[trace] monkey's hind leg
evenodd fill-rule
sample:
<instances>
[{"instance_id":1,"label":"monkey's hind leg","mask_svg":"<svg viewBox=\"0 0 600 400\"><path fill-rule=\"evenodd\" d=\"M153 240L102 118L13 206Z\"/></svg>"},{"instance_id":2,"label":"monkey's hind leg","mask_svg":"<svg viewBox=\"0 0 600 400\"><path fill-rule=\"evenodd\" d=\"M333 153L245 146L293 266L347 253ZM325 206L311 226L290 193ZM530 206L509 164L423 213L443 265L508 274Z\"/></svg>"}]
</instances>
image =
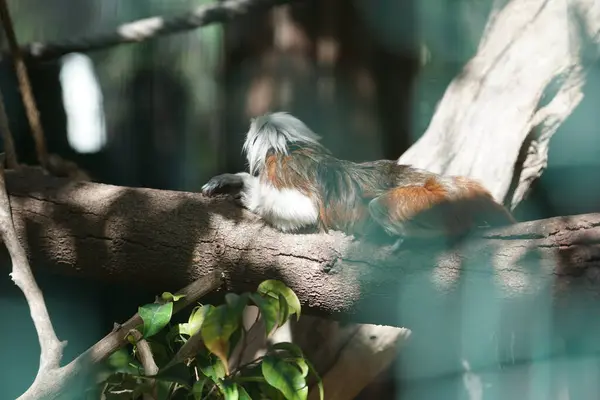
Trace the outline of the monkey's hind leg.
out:
<instances>
[{"instance_id":1,"label":"monkey's hind leg","mask_svg":"<svg viewBox=\"0 0 600 400\"><path fill-rule=\"evenodd\" d=\"M409 238L416 238L425 239L442 236L455 225L459 222L457 217L450 208L449 195L445 188L432 178L423 185L404 186L391 189L380 196L370 201L368 206L371 217L389 234L393 236L398 236L403 239Z\"/></svg>"}]
</instances>

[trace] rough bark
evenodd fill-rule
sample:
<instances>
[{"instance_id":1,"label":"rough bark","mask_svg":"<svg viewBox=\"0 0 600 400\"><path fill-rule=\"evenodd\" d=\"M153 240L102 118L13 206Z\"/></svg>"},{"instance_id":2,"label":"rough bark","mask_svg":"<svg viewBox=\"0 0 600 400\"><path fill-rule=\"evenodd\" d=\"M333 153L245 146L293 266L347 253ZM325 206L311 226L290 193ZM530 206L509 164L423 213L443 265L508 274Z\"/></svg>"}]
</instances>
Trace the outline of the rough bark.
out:
<instances>
[{"instance_id":1,"label":"rough bark","mask_svg":"<svg viewBox=\"0 0 600 400\"><path fill-rule=\"evenodd\" d=\"M256 218L224 199L208 199L199 194L137 188L128 188L48 177L31 168L18 172L7 172L6 180L17 228L21 236L25 235L33 266L43 265L56 272L89 278L149 285L165 290L177 288L219 268L225 273L227 290L236 291L254 289L259 282L268 278L281 278L294 289L307 309L313 313L332 316L349 316L356 321L410 327L406 318L393 312L393 305L398 303L400 285L407 291L406 281L419 281L419 290L439 299L453 295L461 277L479 285L494 283L499 298L529 298L547 290L557 293L573 281L588 282L584 277L596 277L600 263L600 215L594 214L522 223L506 229L488 232L478 239L471 240L459 250L443 250L442 246L409 244L396 255L368 244L359 243L340 233L291 235L282 234L264 225ZM588 286L597 292L600 287L595 279ZM382 310L382 304L390 305L390 309Z\"/></svg>"}]
</instances>

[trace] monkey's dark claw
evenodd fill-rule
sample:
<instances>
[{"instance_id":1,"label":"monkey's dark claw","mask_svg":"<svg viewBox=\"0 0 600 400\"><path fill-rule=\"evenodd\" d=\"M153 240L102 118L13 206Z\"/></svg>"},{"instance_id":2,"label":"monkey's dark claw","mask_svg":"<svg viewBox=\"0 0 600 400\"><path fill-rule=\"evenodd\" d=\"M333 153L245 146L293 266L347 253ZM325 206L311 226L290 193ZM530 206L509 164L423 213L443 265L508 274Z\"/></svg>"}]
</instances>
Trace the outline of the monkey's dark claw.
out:
<instances>
[{"instance_id":1,"label":"monkey's dark claw","mask_svg":"<svg viewBox=\"0 0 600 400\"><path fill-rule=\"evenodd\" d=\"M243 181L241 177L237 175L233 174L222 174L214 177L209 180L206 184L202 186L201 191L204 195L209 196L220 194L229 194L234 193L239 191L243 185Z\"/></svg>"},{"instance_id":2,"label":"monkey's dark claw","mask_svg":"<svg viewBox=\"0 0 600 400\"><path fill-rule=\"evenodd\" d=\"M201 191L204 195L209 196L213 195L218 187L218 182L215 182L214 178L208 182L204 185L202 186Z\"/></svg>"}]
</instances>

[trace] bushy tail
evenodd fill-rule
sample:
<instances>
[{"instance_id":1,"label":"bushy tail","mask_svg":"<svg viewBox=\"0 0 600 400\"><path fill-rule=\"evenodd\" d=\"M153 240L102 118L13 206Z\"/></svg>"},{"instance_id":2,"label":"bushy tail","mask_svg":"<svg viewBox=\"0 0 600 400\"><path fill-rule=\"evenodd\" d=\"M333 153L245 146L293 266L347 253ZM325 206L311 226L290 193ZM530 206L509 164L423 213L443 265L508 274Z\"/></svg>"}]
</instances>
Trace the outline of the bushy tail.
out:
<instances>
[{"instance_id":1,"label":"bushy tail","mask_svg":"<svg viewBox=\"0 0 600 400\"><path fill-rule=\"evenodd\" d=\"M372 218L386 231L392 235L419 237L423 238L441 236L461 236L474 229L481 229L505 226L516 222L508 210L503 206L495 201L489 192L481 185L474 181L463 178L456 178L457 185L448 190L447 186L442 185L437 178L432 178L423 185L397 187L389 190L369 203L369 211Z\"/></svg>"},{"instance_id":2,"label":"bushy tail","mask_svg":"<svg viewBox=\"0 0 600 400\"><path fill-rule=\"evenodd\" d=\"M479 182L462 177L456 177L456 182L464 189L460 196L464 202L465 212L472 213L475 227L482 228L489 228L505 226L513 224L517 222L507 208L497 202L489 192Z\"/></svg>"}]
</instances>

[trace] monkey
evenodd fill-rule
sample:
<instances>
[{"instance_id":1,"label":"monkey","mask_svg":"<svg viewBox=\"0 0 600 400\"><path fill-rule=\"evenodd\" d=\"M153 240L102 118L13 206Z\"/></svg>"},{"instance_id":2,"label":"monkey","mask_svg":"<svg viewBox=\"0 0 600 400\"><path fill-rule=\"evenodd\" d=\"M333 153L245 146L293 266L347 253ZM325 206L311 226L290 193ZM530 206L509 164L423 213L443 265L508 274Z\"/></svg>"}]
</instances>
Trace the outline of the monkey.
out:
<instances>
[{"instance_id":1,"label":"monkey","mask_svg":"<svg viewBox=\"0 0 600 400\"><path fill-rule=\"evenodd\" d=\"M321 137L315 133L301 120L286 112L275 112L253 118L242 147L247 159L248 171L214 176L200 190L207 196L234 192L236 200L245 208L258 215L268 224L283 232L297 232L307 229L323 232L337 230L356 237L364 237L375 228L396 239L395 249L407 238L429 239L439 237L460 237L472 229L504 226L515 222L509 211L494 199L488 190L476 180L461 176L445 176L390 160L381 160L359 163L335 158L329 150L321 144Z\"/></svg>"}]
</instances>

